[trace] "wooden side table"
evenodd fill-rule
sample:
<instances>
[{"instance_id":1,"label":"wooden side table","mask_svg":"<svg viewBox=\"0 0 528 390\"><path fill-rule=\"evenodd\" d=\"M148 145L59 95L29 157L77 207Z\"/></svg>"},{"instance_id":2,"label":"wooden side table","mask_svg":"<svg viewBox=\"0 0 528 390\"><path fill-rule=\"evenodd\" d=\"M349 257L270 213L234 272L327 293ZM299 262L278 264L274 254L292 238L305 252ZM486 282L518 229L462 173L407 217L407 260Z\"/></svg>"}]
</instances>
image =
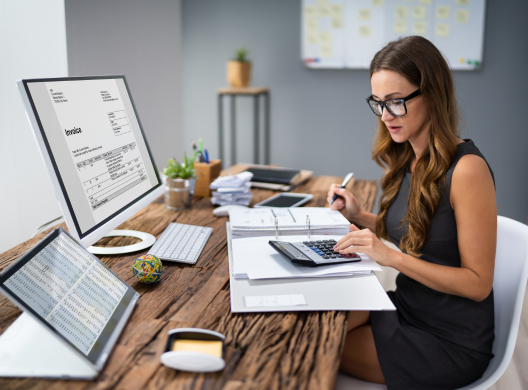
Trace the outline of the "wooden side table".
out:
<instances>
[{"instance_id":1,"label":"wooden side table","mask_svg":"<svg viewBox=\"0 0 528 390\"><path fill-rule=\"evenodd\" d=\"M269 88L265 87L252 87L240 88L226 87L218 90L218 105L219 137L219 156L223 163L225 163L224 156L223 101L224 96L229 95L230 99L231 142L231 158L230 165L237 164L236 153L236 96L249 96L253 98L254 145L253 143L254 164L259 164L259 159L260 121L259 98L261 95L264 99L264 164L269 164L270 156L270 129L270 99Z\"/></svg>"}]
</instances>

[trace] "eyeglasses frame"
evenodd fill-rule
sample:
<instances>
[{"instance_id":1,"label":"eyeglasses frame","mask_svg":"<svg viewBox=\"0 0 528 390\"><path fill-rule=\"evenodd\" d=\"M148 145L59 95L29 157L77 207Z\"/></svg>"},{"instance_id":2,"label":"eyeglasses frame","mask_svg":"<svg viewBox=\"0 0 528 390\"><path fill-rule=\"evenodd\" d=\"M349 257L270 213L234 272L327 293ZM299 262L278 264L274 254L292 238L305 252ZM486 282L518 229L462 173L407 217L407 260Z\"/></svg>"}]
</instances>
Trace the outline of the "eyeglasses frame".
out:
<instances>
[{"instance_id":1,"label":"eyeglasses frame","mask_svg":"<svg viewBox=\"0 0 528 390\"><path fill-rule=\"evenodd\" d=\"M395 117L404 117L407 113L407 108L405 102L406 102L420 95L422 90L418 89L417 90L405 97L404 98L388 99L384 101L379 101L373 98L372 95L366 99L368 105L376 116L381 117L383 114L383 110L385 107L391 115ZM401 115L395 115L391 110L386 103L390 101L394 101L396 100L401 101L405 110L405 113ZM370 101L373 101L379 104L382 108L381 114L377 114L374 110L374 108L370 105Z\"/></svg>"}]
</instances>

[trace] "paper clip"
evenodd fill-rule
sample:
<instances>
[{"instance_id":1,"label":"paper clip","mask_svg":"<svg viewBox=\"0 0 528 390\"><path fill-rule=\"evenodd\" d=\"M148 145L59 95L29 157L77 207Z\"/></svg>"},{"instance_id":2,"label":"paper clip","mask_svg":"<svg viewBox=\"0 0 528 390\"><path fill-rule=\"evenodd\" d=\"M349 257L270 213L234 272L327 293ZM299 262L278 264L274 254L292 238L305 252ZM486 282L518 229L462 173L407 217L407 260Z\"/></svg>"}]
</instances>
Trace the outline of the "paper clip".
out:
<instances>
[{"instance_id":1,"label":"paper clip","mask_svg":"<svg viewBox=\"0 0 528 390\"><path fill-rule=\"evenodd\" d=\"M306 221L308 228L308 240L310 240L310 233L311 235L310 228L310 218L308 214L307 216L307 220L306 218L307 223Z\"/></svg>"},{"instance_id":2,"label":"paper clip","mask_svg":"<svg viewBox=\"0 0 528 390\"><path fill-rule=\"evenodd\" d=\"M278 239L278 220L276 216L275 217L275 225L276 235L276 239Z\"/></svg>"}]
</instances>

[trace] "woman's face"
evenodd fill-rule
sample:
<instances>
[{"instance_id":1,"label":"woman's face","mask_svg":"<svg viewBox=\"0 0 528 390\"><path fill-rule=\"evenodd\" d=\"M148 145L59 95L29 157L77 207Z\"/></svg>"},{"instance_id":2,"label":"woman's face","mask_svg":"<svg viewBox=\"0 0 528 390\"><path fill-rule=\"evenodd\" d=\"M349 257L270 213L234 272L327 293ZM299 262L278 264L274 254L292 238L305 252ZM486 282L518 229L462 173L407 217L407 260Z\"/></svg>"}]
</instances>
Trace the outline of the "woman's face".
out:
<instances>
[{"instance_id":1,"label":"woman's face","mask_svg":"<svg viewBox=\"0 0 528 390\"><path fill-rule=\"evenodd\" d=\"M424 148L427 143L429 127L429 118L423 97L421 95L405 102L407 113L404 117L395 117L390 114L387 109L383 108L383 114L381 118L387 127L393 140L398 143L408 141L415 147L422 143ZM406 78L395 72L387 70L382 70L374 73L371 78L372 94L373 98L380 101L396 98L403 98L416 91L419 87L409 82Z\"/></svg>"}]
</instances>

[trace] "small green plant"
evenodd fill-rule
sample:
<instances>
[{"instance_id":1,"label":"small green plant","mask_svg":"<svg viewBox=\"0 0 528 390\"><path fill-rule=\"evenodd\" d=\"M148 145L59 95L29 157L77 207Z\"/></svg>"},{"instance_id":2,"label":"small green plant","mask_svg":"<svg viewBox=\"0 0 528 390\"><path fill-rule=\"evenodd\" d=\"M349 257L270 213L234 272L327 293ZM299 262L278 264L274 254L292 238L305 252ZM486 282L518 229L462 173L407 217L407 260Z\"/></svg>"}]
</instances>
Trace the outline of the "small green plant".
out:
<instances>
[{"instance_id":1,"label":"small green plant","mask_svg":"<svg viewBox=\"0 0 528 390\"><path fill-rule=\"evenodd\" d=\"M178 179L176 178L186 179L193 178L195 175L194 163L197 157L198 153L197 150L189 159L184 152L184 156L183 163L179 163L173 158L169 160L168 165L164 169L162 173L171 179Z\"/></svg>"},{"instance_id":2,"label":"small green plant","mask_svg":"<svg viewBox=\"0 0 528 390\"><path fill-rule=\"evenodd\" d=\"M234 61L243 62L247 62L249 61L247 57L248 53L248 51L245 47L241 47L235 51L235 56Z\"/></svg>"}]
</instances>

